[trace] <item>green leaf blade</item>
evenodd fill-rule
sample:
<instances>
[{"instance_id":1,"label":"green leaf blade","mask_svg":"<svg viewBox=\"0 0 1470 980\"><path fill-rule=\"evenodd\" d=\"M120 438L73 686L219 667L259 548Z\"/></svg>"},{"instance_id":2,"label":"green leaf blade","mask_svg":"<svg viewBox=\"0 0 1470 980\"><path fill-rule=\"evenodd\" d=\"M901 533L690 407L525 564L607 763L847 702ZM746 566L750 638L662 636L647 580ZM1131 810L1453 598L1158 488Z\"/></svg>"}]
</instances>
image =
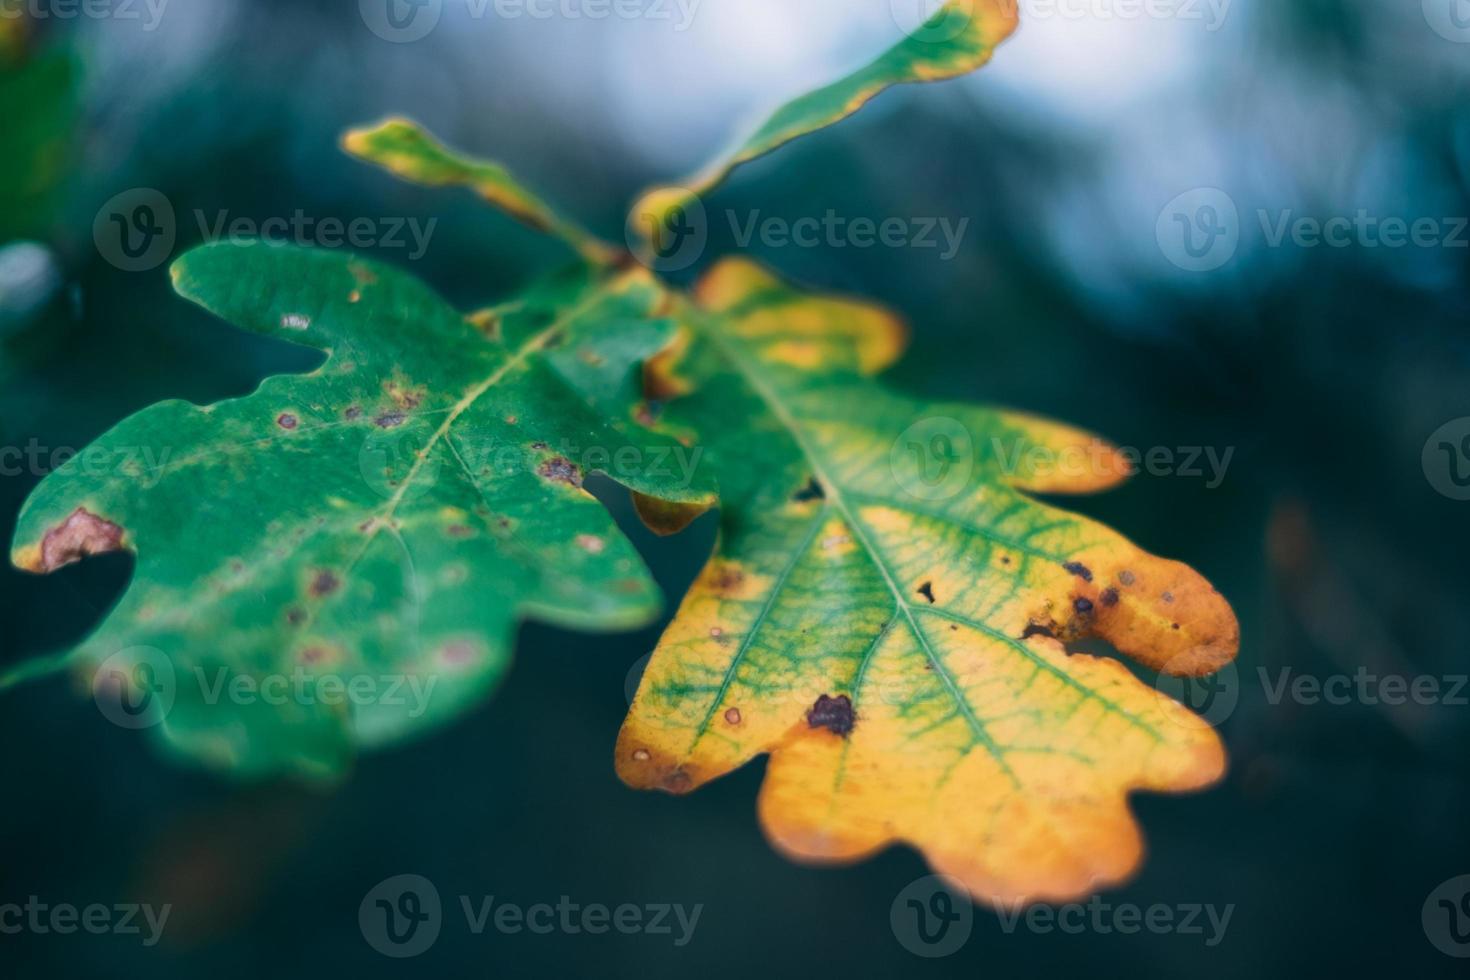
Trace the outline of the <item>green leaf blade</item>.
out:
<instances>
[{"instance_id":1,"label":"green leaf blade","mask_svg":"<svg viewBox=\"0 0 1470 980\"><path fill-rule=\"evenodd\" d=\"M581 271L538 287L489 319L465 319L410 275L347 255L270 246L220 244L197 249L175 264L179 292L246 329L324 350L326 361L313 373L269 378L250 396L205 407L167 401L131 416L42 483L21 513L12 560L20 567L43 573L88 555L125 549L138 555L134 581L121 602L73 658L79 669L96 669L121 652L140 649L160 654L174 686L173 706L159 727L176 749L239 771L336 773L357 747L407 737L451 719L484 697L504 675L516 624L527 616L578 628L629 628L657 615L660 595L631 545L581 483L596 468L633 489L693 507L709 507L713 494L698 472L662 472L650 458L682 447L606 413L615 398L584 393L550 358L579 355L596 339L607 391L617 392L667 335L650 328L620 363L606 359L605 325L650 315L660 292L638 273L608 278ZM330 704L290 691L284 703L242 702L212 683L220 677L249 684L302 675L309 688L355 681L374 695Z\"/></svg>"}]
</instances>

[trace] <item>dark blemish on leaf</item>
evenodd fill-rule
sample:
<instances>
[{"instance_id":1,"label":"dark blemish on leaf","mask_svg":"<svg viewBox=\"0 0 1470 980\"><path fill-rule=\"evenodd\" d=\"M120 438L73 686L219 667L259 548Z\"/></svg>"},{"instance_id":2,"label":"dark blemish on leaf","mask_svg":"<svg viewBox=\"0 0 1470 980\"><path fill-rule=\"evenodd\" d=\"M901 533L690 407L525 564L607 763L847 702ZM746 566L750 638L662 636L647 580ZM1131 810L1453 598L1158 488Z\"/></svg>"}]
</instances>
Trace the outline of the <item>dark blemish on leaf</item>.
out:
<instances>
[{"instance_id":1,"label":"dark blemish on leaf","mask_svg":"<svg viewBox=\"0 0 1470 980\"><path fill-rule=\"evenodd\" d=\"M362 409L355 405L347 408L344 414L346 419L350 421L354 421L358 419L362 416Z\"/></svg>"},{"instance_id":2,"label":"dark blemish on leaf","mask_svg":"<svg viewBox=\"0 0 1470 980\"><path fill-rule=\"evenodd\" d=\"M281 428L287 430L293 430L297 428L299 421L295 415L288 413L283 413L276 418L276 424Z\"/></svg>"},{"instance_id":3,"label":"dark blemish on leaf","mask_svg":"<svg viewBox=\"0 0 1470 980\"><path fill-rule=\"evenodd\" d=\"M1001 559L1002 564L1009 565L1012 561L1009 556L1002 556Z\"/></svg>"},{"instance_id":4,"label":"dark blemish on leaf","mask_svg":"<svg viewBox=\"0 0 1470 980\"><path fill-rule=\"evenodd\" d=\"M1131 586L1136 582L1135 574L1130 571L1125 570L1120 572L1118 578L1120 583L1126 587Z\"/></svg>"},{"instance_id":5,"label":"dark blemish on leaf","mask_svg":"<svg viewBox=\"0 0 1470 980\"><path fill-rule=\"evenodd\" d=\"M510 425L514 425L518 424L518 416L512 414L505 417L505 422Z\"/></svg>"},{"instance_id":6,"label":"dark blemish on leaf","mask_svg":"<svg viewBox=\"0 0 1470 980\"><path fill-rule=\"evenodd\" d=\"M286 619L289 624L293 626L297 626L304 622L306 618L305 612L298 608L294 607L287 611Z\"/></svg>"},{"instance_id":7,"label":"dark blemish on leaf","mask_svg":"<svg viewBox=\"0 0 1470 980\"><path fill-rule=\"evenodd\" d=\"M335 573L329 570L319 570L314 577L309 587L310 594L314 597L320 598L337 591L341 583Z\"/></svg>"},{"instance_id":8,"label":"dark blemish on leaf","mask_svg":"<svg viewBox=\"0 0 1470 980\"><path fill-rule=\"evenodd\" d=\"M958 626L953 624L951 624L949 628L952 631L958 631Z\"/></svg>"},{"instance_id":9,"label":"dark blemish on leaf","mask_svg":"<svg viewBox=\"0 0 1470 980\"><path fill-rule=\"evenodd\" d=\"M634 418L640 425L649 426L656 424L662 415L663 407L660 402L649 400L640 403L635 409Z\"/></svg>"},{"instance_id":10,"label":"dark blemish on leaf","mask_svg":"<svg viewBox=\"0 0 1470 980\"><path fill-rule=\"evenodd\" d=\"M1100 596L1100 600L1103 606L1108 607L1116 606L1121 599L1117 590L1111 587L1104 590Z\"/></svg>"},{"instance_id":11,"label":"dark blemish on leaf","mask_svg":"<svg viewBox=\"0 0 1470 980\"><path fill-rule=\"evenodd\" d=\"M1076 612L1081 615L1090 615L1094 610L1094 605L1092 601L1084 597L1080 597L1074 600L1073 606Z\"/></svg>"},{"instance_id":12,"label":"dark blemish on leaf","mask_svg":"<svg viewBox=\"0 0 1470 980\"><path fill-rule=\"evenodd\" d=\"M726 593L736 589L744 582L744 574L737 566L725 564L720 566L714 571L710 583L712 589L718 592Z\"/></svg>"},{"instance_id":13,"label":"dark blemish on leaf","mask_svg":"<svg viewBox=\"0 0 1470 980\"><path fill-rule=\"evenodd\" d=\"M449 525L446 529L447 535L452 538L461 539L470 537L472 533L472 529L466 525L457 523Z\"/></svg>"},{"instance_id":14,"label":"dark blemish on leaf","mask_svg":"<svg viewBox=\"0 0 1470 980\"><path fill-rule=\"evenodd\" d=\"M583 483L582 473L578 467L562 456L557 456L543 462L536 472L544 478L556 482L564 483L570 486L580 488Z\"/></svg>"},{"instance_id":15,"label":"dark blemish on leaf","mask_svg":"<svg viewBox=\"0 0 1470 980\"><path fill-rule=\"evenodd\" d=\"M119 525L103 519L79 507L61 523L44 536L41 546L39 571L48 573L82 558L120 550L124 531Z\"/></svg>"},{"instance_id":16,"label":"dark blemish on leaf","mask_svg":"<svg viewBox=\"0 0 1470 980\"><path fill-rule=\"evenodd\" d=\"M498 527L503 530L509 530L512 525L511 519L504 517L500 517L497 522Z\"/></svg>"},{"instance_id":17,"label":"dark blemish on leaf","mask_svg":"<svg viewBox=\"0 0 1470 980\"><path fill-rule=\"evenodd\" d=\"M406 421L406 415L400 412L387 412L374 419L374 424L380 428L387 429L399 426Z\"/></svg>"},{"instance_id":18,"label":"dark blemish on leaf","mask_svg":"<svg viewBox=\"0 0 1470 980\"><path fill-rule=\"evenodd\" d=\"M1173 603L1175 598L1171 592L1167 591L1162 594L1162 598L1165 603Z\"/></svg>"},{"instance_id":19,"label":"dark blemish on leaf","mask_svg":"<svg viewBox=\"0 0 1470 980\"><path fill-rule=\"evenodd\" d=\"M1172 630L1177 631L1181 628L1179 623L1174 623L1170 625Z\"/></svg>"},{"instance_id":20,"label":"dark blemish on leaf","mask_svg":"<svg viewBox=\"0 0 1470 980\"><path fill-rule=\"evenodd\" d=\"M303 649L300 655L301 660L306 663L317 663L325 659L327 651L323 648L319 646L311 646Z\"/></svg>"},{"instance_id":21,"label":"dark blemish on leaf","mask_svg":"<svg viewBox=\"0 0 1470 980\"><path fill-rule=\"evenodd\" d=\"M742 716L740 710L735 707L731 707L724 712L724 717L727 723L734 725L740 724L742 720Z\"/></svg>"},{"instance_id":22,"label":"dark blemish on leaf","mask_svg":"<svg viewBox=\"0 0 1470 980\"><path fill-rule=\"evenodd\" d=\"M826 499L825 491L816 479L813 477L808 479L808 483L792 497L795 502L802 503Z\"/></svg>"},{"instance_id":23,"label":"dark blemish on leaf","mask_svg":"<svg viewBox=\"0 0 1470 980\"><path fill-rule=\"evenodd\" d=\"M810 728L825 728L835 734L845 737L853 730L855 719L852 703L847 695L839 695L834 698L824 694L820 696L805 715Z\"/></svg>"},{"instance_id":24,"label":"dark blemish on leaf","mask_svg":"<svg viewBox=\"0 0 1470 980\"><path fill-rule=\"evenodd\" d=\"M663 788L670 792L679 793L687 792L692 785L692 781L688 774L681 769L676 769L665 777L663 781Z\"/></svg>"},{"instance_id":25,"label":"dark blemish on leaf","mask_svg":"<svg viewBox=\"0 0 1470 980\"><path fill-rule=\"evenodd\" d=\"M1093 573L1088 567L1081 563L1073 561L1063 564L1063 569L1089 583L1093 581Z\"/></svg>"},{"instance_id":26,"label":"dark blemish on leaf","mask_svg":"<svg viewBox=\"0 0 1470 980\"><path fill-rule=\"evenodd\" d=\"M1037 635L1055 639L1055 633L1049 626L1032 622L1027 625L1020 638L1025 640Z\"/></svg>"},{"instance_id":27,"label":"dark blemish on leaf","mask_svg":"<svg viewBox=\"0 0 1470 980\"><path fill-rule=\"evenodd\" d=\"M538 451L544 451L550 448L546 442L538 441L531 444L531 449Z\"/></svg>"},{"instance_id":28,"label":"dark blemish on leaf","mask_svg":"<svg viewBox=\"0 0 1470 980\"><path fill-rule=\"evenodd\" d=\"M925 598L931 604L936 603L936 599L931 582L926 581L918 588L917 593Z\"/></svg>"}]
</instances>

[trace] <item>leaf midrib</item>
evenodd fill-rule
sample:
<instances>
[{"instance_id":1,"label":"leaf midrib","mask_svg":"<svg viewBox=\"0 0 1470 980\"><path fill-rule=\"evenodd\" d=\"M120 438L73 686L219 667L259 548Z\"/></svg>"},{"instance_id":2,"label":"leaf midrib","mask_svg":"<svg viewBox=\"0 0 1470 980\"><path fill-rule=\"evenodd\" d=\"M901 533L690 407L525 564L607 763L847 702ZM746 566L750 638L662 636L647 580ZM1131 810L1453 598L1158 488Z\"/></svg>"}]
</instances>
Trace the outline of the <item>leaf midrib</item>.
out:
<instances>
[{"instance_id":1,"label":"leaf midrib","mask_svg":"<svg viewBox=\"0 0 1470 980\"><path fill-rule=\"evenodd\" d=\"M1006 749L994 740L972 708L952 672L934 650L883 555L870 538L867 527L846 504L841 489L827 473L821 457L800 424L776 392L762 380L756 366L744 352L697 316L690 318L735 369L796 442L826 493L827 504L814 518L816 528L828 512L835 510L853 531L879 571L920 646L957 705L975 737L1017 786L1020 782L1003 757ZM1052 664L1040 658L1000 631L965 618L946 615L1017 650L1039 669L1047 671L1088 699L1096 700L1107 711L1120 716L1158 741L1165 740L1155 727ZM720 700L727 688L753 633L752 629L730 666L720 690ZM855 676L862 678L878 647L876 643L868 648ZM719 698L709 711L703 730L718 709ZM861 692L856 685L852 693L855 710Z\"/></svg>"}]
</instances>

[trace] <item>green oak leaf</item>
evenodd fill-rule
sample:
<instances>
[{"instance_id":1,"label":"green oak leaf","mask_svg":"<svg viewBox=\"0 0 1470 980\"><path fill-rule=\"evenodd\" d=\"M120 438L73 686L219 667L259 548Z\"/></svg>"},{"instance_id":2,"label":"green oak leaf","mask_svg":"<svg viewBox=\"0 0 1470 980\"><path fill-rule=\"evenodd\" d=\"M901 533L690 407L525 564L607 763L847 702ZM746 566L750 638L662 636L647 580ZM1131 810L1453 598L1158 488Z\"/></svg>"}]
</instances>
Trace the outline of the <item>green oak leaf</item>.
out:
<instances>
[{"instance_id":1,"label":"green oak leaf","mask_svg":"<svg viewBox=\"0 0 1470 980\"><path fill-rule=\"evenodd\" d=\"M989 61L998 45L1011 35L1018 23L1016 0L949 0L933 15L867 66L831 84L801 96L777 109L756 131L699 173L673 185L648 192L633 208L630 225L660 246L659 238L673 216L723 181L736 167L767 154L804 135L832 125L853 114L882 92L897 84L946 80L977 70Z\"/></svg>"},{"instance_id":2,"label":"green oak leaf","mask_svg":"<svg viewBox=\"0 0 1470 980\"><path fill-rule=\"evenodd\" d=\"M668 341L672 327L654 315L662 293L640 269L608 276L583 266L538 285L511 303L466 318L406 273L340 253L256 244L216 244L188 253L172 268L177 291L239 327L327 352L313 373L270 377L250 396L202 407L179 401L156 404L121 423L39 485L22 512L12 558L22 568L45 573L88 555L124 549L136 553L134 582L97 631L69 656L20 668L0 686L65 665L90 675L103 712L123 724L155 727L172 749L205 763L246 773L336 774L363 748L425 732L482 700L505 674L517 623L524 617L584 629L635 628L656 616L661 598L637 554L582 482L597 470L643 496L698 510L711 505L713 493L693 467L698 455L634 424L638 364Z\"/></svg>"},{"instance_id":3,"label":"green oak leaf","mask_svg":"<svg viewBox=\"0 0 1470 980\"><path fill-rule=\"evenodd\" d=\"M560 237L590 262L609 265L618 261L625 253L599 240L570 220L563 217L520 182L503 166L492 161L473 159L446 148L409 120L394 118L372 126L350 130L342 136L342 147L347 153L379 165L401 179L431 187L464 187L532 228Z\"/></svg>"}]
</instances>

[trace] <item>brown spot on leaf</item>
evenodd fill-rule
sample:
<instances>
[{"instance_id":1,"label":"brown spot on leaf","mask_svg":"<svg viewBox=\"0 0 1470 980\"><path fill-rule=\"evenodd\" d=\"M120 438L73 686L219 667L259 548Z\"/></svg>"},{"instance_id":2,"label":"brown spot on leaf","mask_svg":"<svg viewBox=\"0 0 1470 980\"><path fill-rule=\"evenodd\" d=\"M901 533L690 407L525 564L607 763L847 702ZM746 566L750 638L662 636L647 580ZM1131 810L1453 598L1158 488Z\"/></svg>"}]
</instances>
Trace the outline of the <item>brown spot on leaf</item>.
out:
<instances>
[{"instance_id":1,"label":"brown spot on leaf","mask_svg":"<svg viewBox=\"0 0 1470 980\"><path fill-rule=\"evenodd\" d=\"M1080 615L1086 616L1091 614L1094 610L1094 603L1089 599L1085 597L1079 597L1074 600L1073 606L1075 611Z\"/></svg>"},{"instance_id":2,"label":"brown spot on leaf","mask_svg":"<svg viewBox=\"0 0 1470 980\"><path fill-rule=\"evenodd\" d=\"M804 503L825 499L825 491L816 479L812 476L803 488L797 491L792 498L796 503Z\"/></svg>"},{"instance_id":3,"label":"brown spot on leaf","mask_svg":"<svg viewBox=\"0 0 1470 980\"><path fill-rule=\"evenodd\" d=\"M374 419L374 424L380 428L385 429L393 428L403 424L406 420L407 416L400 412L387 412L380 415Z\"/></svg>"},{"instance_id":4,"label":"brown spot on leaf","mask_svg":"<svg viewBox=\"0 0 1470 980\"><path fill-rule=\"evenodd\" d=\"M1042 636L1055 639L1055 632L1050 626L1033 622L1028 624L1021 636L1022 641L1028 639L1034 636Z\"/></svg>"},{"instance_id":5,"label":"brown spot on leaf","mask_svg":"<svg viewBox=\"0 0 1470 980\"><path fill-rule=\"evenodd\" d=\"M1068 562L1063 565L1064 570L1080 578L1089 583L1093 581L1093 573L1087 566L1079 562Z\"/></svg>"},{"instance_id":6,"label":"brown spot on leaf","mask_svg":"<svg viewBox=\"0 0 1470 980\"><path fill-rule=\"evenodd\" d=\"M298 419L294 414L286 413L281 413L276 420L276 424L281 428L287 430L293 430L297 428L299 423Z\"/></svg>"},{"instance_id":7,"label":"brown spot on leaf","mask_svg":"<svg viewBox=\"0 0 1470 980\"><path fill-rule=\"evenodd\" d=\"M724 712L724 717L727 723L734 725L740 724L742 720L742 716L740 710L735 707L731 707Z\"/></svg>"},{"instance_id":8,"label":"brown spot on leaf","mask_svg":"<svg viewBox=\"0 0 1470 980\"><path fill-rule=\"evenodd\" d=\"M341 584L340 580L335 573L330 570L323 569L316 572L309 587L309 592L313 597L320 598L328 595L338 590Z\"/></svg>"},{"instance_id":9,"label":"brown spot on leaf","mask_svg":"<svg viewBox=\"0 0 1470 980\"><path fill-rule=\"evenodd\" d=\"M1118 580L1123 586L1128 587L1135 584L1136 578L1133 572L1125 570L1118 574Z\"/></svg>"},{"instance_id":10,"label":"brown spot on leaf","mask_svg":"<svg viewBox=\"0 0 1470 980\"><path fill-rule=\"evenodd\" d=\"M1165 590L1161 597L1165 603L1169 603L1172 604L1175 600L1173 593Z\"/></svg>"},{"instance_id":11,"label":"brown spot on leaf","mask_svg":"<svg viewBox=\"0 0 1470 980\"><path fill-rule=\"evenodd\" d=\"M847 695L829 696L824 694L820 696L806 714L806 719L810 728L825 728L835 734L845 737L854 729L855 717L851 699Z\"/></svg>"},{"instance_id":12,"label":"brown spot on leaf","mask_svg":"<svg viewBox=\"0 0 1470 980\"><path fill-rule=\"evenodd\" d=\"M449 525L446 529L446 533L449 537L457 539L469 538L473 532L469 526L462 524L456 523Z\"/></svg>"},{"instance_id":13,"label":"brown spot on leaf","mask_svg":"<svg viewBox=\"0 0 1470 980\"><path fill-rule=\"evenodd\" d=\"M1100 601L1104 607L1112 607L1117 605L1120 600L1119 592L1114 588L1109 587L1100 594Z\"/></svg>"},{"instance_id":14,"label":"brown spot on leaf","mask_svg":"<svg viewBox=\"0 0 1470 980\"><path fill-rule=\"evenodd\" d=\"M297 626L303 623L307 617L304 611L296 607L292 607L287 612L286 617L289 624L293 626Z\"/></svg>"},{"instance_id":15,"label":"brown spot on leaf","mask_svg":"<svg viewBox=\"0 0 1470 980\"><path fill-rule=\"evenodd\" d=\"M356 420L362 416L362 409L358 406L354 405L347 408L344 414L346 419L350 421Z\"/></svg>"},{"instance_id":16,"label":"brown spot on leaf","mask_svg":"<svg viewBox=\"0 0 1470 980\"><path fill-rule=\"evenodd\" d=\"M918 588L917 593L923 597L931 604L936 604L936 599L931 582L926 581Z\"/></svg>"},{"instance_id":17,"label":"brown spot on leaf","mask_svg":"<svg viewBox=\"0 0 1470 980\"><path fill-rule=\"evenodd\" d=\"M536 472L544 478L556 482L564 483L570 486L580 488L583 483L583 477L579 468L563 456L556 456L540 464Z\"/></svg>"},{"instance_id":18,"label":"brown spot on leaf","mask_svg":"<svg viewBox=\"0 0 1470 980\"><path fill-rule=\"evenodd\" d=\"M40 547L39 567L32 569L48 573L82 558L120 550L124 531L120 526L91 513L84 508L78 508L61 523L45 534Z\"/></svg>"}]
</instances>

